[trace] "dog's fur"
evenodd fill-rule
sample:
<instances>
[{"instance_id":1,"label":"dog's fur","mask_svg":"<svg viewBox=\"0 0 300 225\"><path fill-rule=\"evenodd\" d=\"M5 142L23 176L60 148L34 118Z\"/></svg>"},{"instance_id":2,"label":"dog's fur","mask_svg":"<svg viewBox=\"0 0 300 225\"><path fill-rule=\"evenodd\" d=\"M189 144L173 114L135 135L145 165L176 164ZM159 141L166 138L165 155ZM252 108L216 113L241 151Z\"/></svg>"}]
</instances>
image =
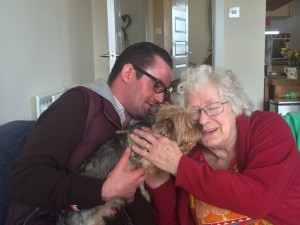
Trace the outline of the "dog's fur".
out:
<instances>
[{"instance_id":1,"label":"dog's fur","mask_svg":"<svg viewBox=\"0 0 300 225\"><path fill-rule=\"evenodd\" d=\"M117 132L115 136L103 145L91 156L86 160L76 172L79 175L102 179L105 179L108 174L118 162L126 147L131 144L128 136L131 130L140 126L145 126L150 127L155 132L167 137L172 140L177 142L181 150L184 154L188 153L200 139L200 129L196 114L191 111L193 110L174 105L164 104L153 108L151 114L147 119L132 127L126 132ZM116 199L105 202L105 205L101 205L93 208L76 212L64 210L59 213L57 225L77 225L81 224L94 225L105 225L105 219L108 219L113 216L112 212L119 209L126 204L123 199ZM144 167L147 173L154 173L159 169L145 159L132 152L130 159L132 169ZM141 191L145 198L150 202L150 197L143 185L140 185Z\"/></svg>"}]
</instances>

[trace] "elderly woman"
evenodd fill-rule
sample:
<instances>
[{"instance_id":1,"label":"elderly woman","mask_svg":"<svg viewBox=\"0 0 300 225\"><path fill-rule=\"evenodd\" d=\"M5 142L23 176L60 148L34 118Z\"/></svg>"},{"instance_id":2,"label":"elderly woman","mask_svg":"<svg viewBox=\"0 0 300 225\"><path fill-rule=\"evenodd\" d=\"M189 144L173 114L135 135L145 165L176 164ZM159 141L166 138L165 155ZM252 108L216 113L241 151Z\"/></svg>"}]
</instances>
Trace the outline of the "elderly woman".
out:
<instances>
[{"instance_id":1,"label":"elderly woman","mask_svg":"<svg viewBox=\"0 0 300 225\"><path fill-rule=\"evenodd\" d=\"M160 135L152 133L149 129L136 130L131 137L139 146L147 146L147 152L136 146L132 149L147 159L163 170L154 176L148 177L147 182L156 210L157 219L161 225L172 225L179 224L184 225L207 224L264 224L287 225L300 225L300 155L289 126L281 116L273 112L253 111L251 103L232 71L224 70L213 71L211 66L203 65L197 68L189 69L181 75L181 82L178 87L178 103L185 106L192 106L197 114L202 132L202 137L197 146L186 156L181 153L176 143Z\"/></svg>"}]
</instances>

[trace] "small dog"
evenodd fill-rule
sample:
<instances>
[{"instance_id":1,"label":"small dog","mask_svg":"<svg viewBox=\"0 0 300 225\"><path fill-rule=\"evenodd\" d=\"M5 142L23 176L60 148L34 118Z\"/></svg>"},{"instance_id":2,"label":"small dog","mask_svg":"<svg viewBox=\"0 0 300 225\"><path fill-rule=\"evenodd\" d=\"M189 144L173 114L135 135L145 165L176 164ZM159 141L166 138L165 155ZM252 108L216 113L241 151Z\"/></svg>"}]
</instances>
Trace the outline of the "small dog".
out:
<instances>
[{"instance_id":1,"label":"small dog","mask_svg":"<svg viewBox=\"0 0 300 225\"><path fill-rule=\"evenodd\" d=\"M200 124L198 122L197 114L194 113L192 109L168 104L154 106L149 117L136 125L130 128L125 132L123 131L117 132L115 136L100 147L99 150L86 159L76 172L79 175L102 179L105 179L108 174L118 162L120 158L127 146L131 146L133 143L129 138L130 132L134 129L143 126L151 127L153 131L167 137L172 140L177 142L181 150L184 154L188 153L196 144L200 140L201 134ZM125 201L122 199L116 199L105 202L105 204L89 209L76 212L65 210L59 211L57 225L77 225L81 224L92 225L105 225L105 219L113 218L113 211L119 210L125 205ZM153 174L159 169L145 159L138 155L132 151L130 157L131 169L145 168L146 173ZM148 202L150 200L149 192L147 192L143 182L140 186L141 192Z\"/></svg>"}]
</instances>

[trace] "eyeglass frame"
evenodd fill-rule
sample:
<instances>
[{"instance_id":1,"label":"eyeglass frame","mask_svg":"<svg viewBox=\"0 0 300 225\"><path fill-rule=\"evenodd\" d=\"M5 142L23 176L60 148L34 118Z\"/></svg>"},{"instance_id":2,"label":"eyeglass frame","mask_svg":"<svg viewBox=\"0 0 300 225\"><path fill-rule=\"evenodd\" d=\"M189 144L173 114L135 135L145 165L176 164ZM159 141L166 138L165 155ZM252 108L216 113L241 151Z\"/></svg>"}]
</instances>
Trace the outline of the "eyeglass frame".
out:
<instances>
[{"instance_id":1,"label":"eyeglass frame","mask_svg":"<svg viewBox=\"0 0 300 225\"><path fill-rule=\"evenodd\" d=\"M137 66L133 65L132 65L135 70L139 73L145 75L153 81L156 82L153 85L153 89L157 94L164 93L165 95L169 95L172 92L173 88L174 87L169 87L167 88L165 84L159 79L155 77L149 73ZM163 90L159 91L156 90L157 85L161 85L165 88Z\"/></svg>"},{"instance_id":2,"label":"eyeglass frame","mask_svg":"<svg viewBox=\"0 0 300 225\"><path fill-rule=\"evenodd\" d=\"M201 109L196 109L199 114L199 118L201 114L201 111L204 111L206 115L210 117L218 115L224 112L224 104L229 103L229 101L225 101L227 102L214 102L207 105ZM206 108L211 105L213 104L217 104L216 103L220 104L222 109L222 111L216 114L210 115L207 113L207 109Z\"/></svg>"}]
</instances>

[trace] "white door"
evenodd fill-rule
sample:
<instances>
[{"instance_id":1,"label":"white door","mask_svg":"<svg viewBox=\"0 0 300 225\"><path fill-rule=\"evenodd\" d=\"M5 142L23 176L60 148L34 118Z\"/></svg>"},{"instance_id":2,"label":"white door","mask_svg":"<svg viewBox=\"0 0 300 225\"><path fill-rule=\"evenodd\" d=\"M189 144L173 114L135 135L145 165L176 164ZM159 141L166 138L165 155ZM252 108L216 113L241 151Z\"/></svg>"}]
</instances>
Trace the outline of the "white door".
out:
<instances>
[{"instance_id":1,"label":"white door","mask_svg":"<svg viewBox=\"0 0 300 225\"><path fill-rule=\"evenodd\" d=\"M174 64L173 71L173 75L174 79L178 78L181 72L188 68L188 56L189 52L188 41L188 0L173 0L172 9L172 50L173 66Z\"/></svg>"},{"instance_id":2,"label":"white door","mask_svg":"<svg viewBox=\"0 0 300 225\"><path fill-rule=\"evenodd\" d=\"M165 33L164 42L164 46L167 51L171 48L171 52L170 53L173 59L173 75L174 73L173 80L179 77L180 73L188 67L188 56L189 52L188 43L188 0L167 0L163 2L165 8L169 8L168 9L164 9L164 26ZM115 62L117 55L121 53L123 49L122 45L123 35L121 29L122 24L121 15L121 7L120 0L107 0L108 32L109 52L108 56L109 60L110 71L113 66ZM152 0L147 0L148 13L148 17L154 15L148 11L152 8L148 6L150 6L153 4ZM170 26L172 27L172 31L170 36ZM151 41L152 39L148 35L148 39ZM171 45L169 45L169 41L171 38ZM171 17L172 21L170 24L169 22ZM169 9L171 12L171 15L169 15ZM148 32L151 22L149 23ZM172 7L172 10L170 10L170 7ZM153 27L152 30L153 33Z\"/></svg>"},{"instance_id":3,"label":"white door","mask_svg":"<svg viewBox=\"0 0 300 225\"><path fill-rule=\"evenodd\" d=\"M122 42L121 21L121 17L120 0L107 0L107 11L108 31L108 46L109 51L107 57L108 55L109 61L109 70L110 72L116 60L116 58L122 51Z\"/></svg>"}]
</instances>

